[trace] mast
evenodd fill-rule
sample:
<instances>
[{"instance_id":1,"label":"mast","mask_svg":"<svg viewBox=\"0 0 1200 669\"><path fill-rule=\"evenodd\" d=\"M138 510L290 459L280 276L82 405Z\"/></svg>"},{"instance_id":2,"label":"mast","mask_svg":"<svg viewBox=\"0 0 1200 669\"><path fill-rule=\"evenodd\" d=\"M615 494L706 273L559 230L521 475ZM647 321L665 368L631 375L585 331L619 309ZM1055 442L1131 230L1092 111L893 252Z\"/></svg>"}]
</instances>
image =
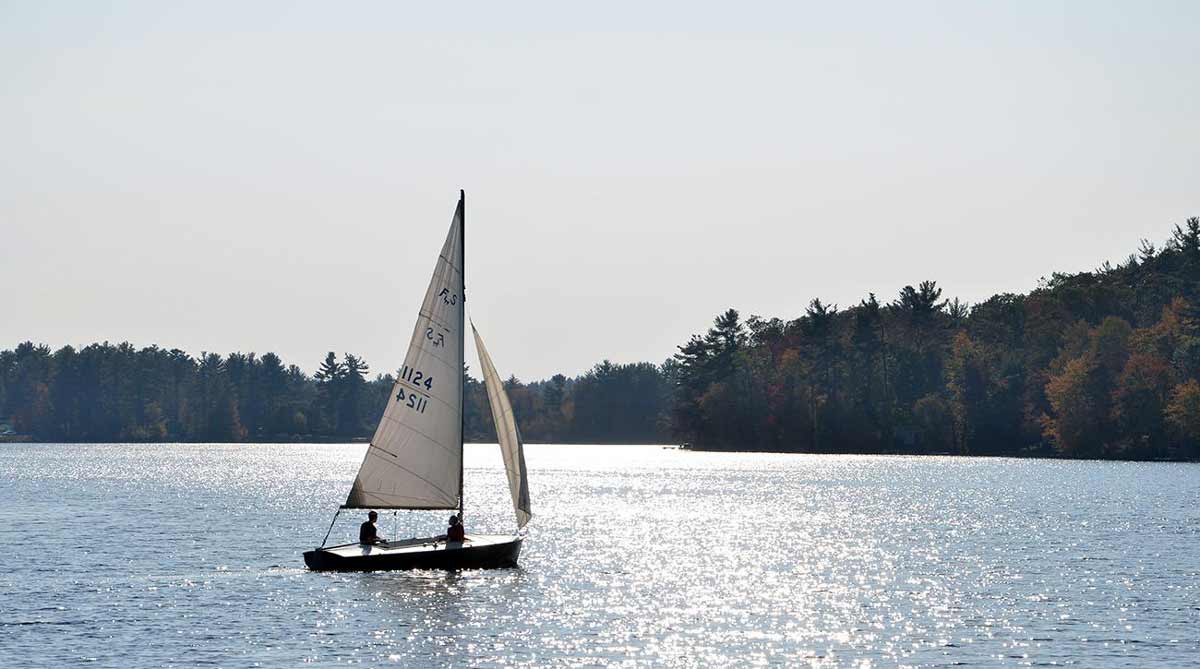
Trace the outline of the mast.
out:
<instances>
[{"instance_id":1,"label":"mast","mask_svg":"<svg viewBox=\"0 0 1200 669\"><path fill-rule=\"evenodd\" d=\"M460 204L461 209L460 230L460 257L462 281L462 293L461 308L463 317L460 321L460 367L465 357L465 332L466 322L465 315L466 287L465 272L466 268L465 257L465 190L460 189ZM465 377L460 382L460 439L459 514L460 526L463 522L465 502L464 497L465 443ZM460 368L458 373L466 375Z\"/></svg>"}]
</instances>

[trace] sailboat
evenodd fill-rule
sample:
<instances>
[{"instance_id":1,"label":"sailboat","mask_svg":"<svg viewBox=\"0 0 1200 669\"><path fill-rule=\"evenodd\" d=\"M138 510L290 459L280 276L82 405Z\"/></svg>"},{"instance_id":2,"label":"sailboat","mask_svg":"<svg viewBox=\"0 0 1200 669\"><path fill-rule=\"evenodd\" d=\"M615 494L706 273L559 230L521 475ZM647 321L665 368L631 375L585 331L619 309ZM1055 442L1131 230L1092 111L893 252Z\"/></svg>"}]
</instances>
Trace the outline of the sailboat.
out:
<instances>
[{"instance_id":1,"label":"sailboat","mask_svg":"<svg viewBox=\"0 0 1200 669\"><path fill-rule=\"evenodd\" d=\"M467 535L463 541L450 541L444 536L365 544L356 543L325 547L339 513L346 509L378 510L457 510L459 518L464 520L463 470L463 438L465 315L465 192L460 191L460 198L421 307L407 353L385 409L344 504L339 507L320 547L304 553L305 564L313 570L356 570L493 568L515 566L521 549L524 527L532 516L522 442L510 402L478 331L471 325L498 440L501 449L518 528L513 535Z\"/></svg>"}]
</instances>

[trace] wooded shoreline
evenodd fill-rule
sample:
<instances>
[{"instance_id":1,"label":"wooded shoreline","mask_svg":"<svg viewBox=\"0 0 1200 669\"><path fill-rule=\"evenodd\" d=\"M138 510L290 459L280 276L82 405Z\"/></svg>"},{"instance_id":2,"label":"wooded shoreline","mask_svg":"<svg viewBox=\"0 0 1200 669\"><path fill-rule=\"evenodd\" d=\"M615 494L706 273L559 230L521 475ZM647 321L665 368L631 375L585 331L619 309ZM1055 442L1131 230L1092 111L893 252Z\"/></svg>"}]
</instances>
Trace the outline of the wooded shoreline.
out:
<instances>
[{"instance_id":1,"label":"wooded shoreline","mask_svg":"<svg viewBox=\"0 0 1200 669\"><path fill-rule=\"evenodd\" d=\"M511 376L504 384L527 443L689 444L690 448L719 451L885 454L938 454L1185 461L1200 459L1200 218L1174 226L1161 248L1145 240L1125 261L1074 274L1053 274L1028 294L1000 294L974 305L942 297L943 290L931 279L904 287L892 302L870 295L846 309L813 298L798 318L742 317L734 308L721 313L707 332L693 336L661 364L602 362L574 379L561 374L529 384ZM368 439L396 381L392 372L368 377L368 363L356 355L328 353L312 377L272 353L189 354L178 349L103 343L57 349L28 342L0 352L0 441L26 437L40 442L323 443ZM495 439L484 386L464 369L464 435L468 441L489 442Z\"/></svg>"},{"instance_id":2,"label":"wooded shoreline","mask_svg":"<svg viewBox=\"0 0 1200 669\"><path fill-rule=\"evenodd\" d=\"M812 452L788 450L739 449L715 447L700 447L687 444L668 443L526 442L526 445L551 445L569 448L576 446L653 446L665 449L702 453L727 453L803 455L885 456L890 457L951 457L1002 458L1028 460L1131 462L1200 463L1200 458L1157 458L1153 459L1110 457L1076 457L1050 452L1029 452L1021 454L989 455L975 455L945 452L910 453L896 452ZM349 441L327 438L258 440L243 442L214 442L192 441L160 442L94 442L78 441L68 442L38 441L27 435L0 436L0 444L63 445L144 445L153 444L165 446L176 445L216 444L221 445L237 443L245 445L302 445L325 444L352 446L363 446L370 442L368 438L355 438ZM467 441L467 445L494 445L494 442L479 442Z\"/></svg>"}]
</instances>

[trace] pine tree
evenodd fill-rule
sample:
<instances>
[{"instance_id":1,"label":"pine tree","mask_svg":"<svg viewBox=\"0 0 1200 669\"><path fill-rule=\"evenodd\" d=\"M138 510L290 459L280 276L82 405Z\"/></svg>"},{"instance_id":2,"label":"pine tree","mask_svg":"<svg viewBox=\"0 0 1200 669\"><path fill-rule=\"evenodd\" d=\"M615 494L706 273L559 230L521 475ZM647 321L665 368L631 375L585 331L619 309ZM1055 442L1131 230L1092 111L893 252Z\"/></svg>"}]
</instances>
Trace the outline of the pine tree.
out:
<instances>
[{"instance_id":1,"label":"pine tree","mask_svg":"<svg viewBox=\"0 0 1200 669\"><path fill-rule=\"evenodd\" d=\"M343 381L345 370L343 365L338 362L334 353L329 352L314 377L317 385L316 409L315 414L317 418L317 431L326 434L334 434L338 432L339 422L339 412L342 402Z\"/></svg>"},{"instance_id":2,"label":"pine tree","mask_svg":"<svg viewBox=\"0 0 1200 669\"><path fill-rule=\"evenodd\" d=\"M368 408L364 403L368 400L365 375L369 367L362 359L345 352L342 367L341 395L339 401L338 433L344 436L351 437L361 436L366 429L364 418Z\"/></svg>"}]
</instances>

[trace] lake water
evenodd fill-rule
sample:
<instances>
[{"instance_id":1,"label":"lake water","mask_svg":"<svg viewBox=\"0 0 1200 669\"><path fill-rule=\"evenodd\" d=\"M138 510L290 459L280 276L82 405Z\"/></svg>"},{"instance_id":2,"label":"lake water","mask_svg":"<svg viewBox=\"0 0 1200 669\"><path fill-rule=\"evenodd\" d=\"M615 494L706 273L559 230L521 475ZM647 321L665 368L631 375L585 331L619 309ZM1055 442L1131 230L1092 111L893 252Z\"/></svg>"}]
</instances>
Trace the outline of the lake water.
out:
<instances>
[{"instance_id":1,"label":"lake water","mask_svg":"<svg viewBox=\"0 0 1200 669\"><path fill-rule=\"evenodd\" d=\"M343 500L365 447L360 445L9 445L0 448L0 666L295 666L300 664L381 666L606 665L704 666L772 664L829 667L1077 665L1082 667L1195 666L1200 660L1200 465L910 457L693 453L647 446L528 446L527 451L534 514L519 569L465 572L316 573L305 571L300 553L320 543L335 508ZM510 531L514 522L496 446L471 445L466 460L467 531ZM442 531L447 512L409 512L380 519L384 536ZM361 514L343 515L330 541L354 537Z\"/></svg>"}]
</instances>

